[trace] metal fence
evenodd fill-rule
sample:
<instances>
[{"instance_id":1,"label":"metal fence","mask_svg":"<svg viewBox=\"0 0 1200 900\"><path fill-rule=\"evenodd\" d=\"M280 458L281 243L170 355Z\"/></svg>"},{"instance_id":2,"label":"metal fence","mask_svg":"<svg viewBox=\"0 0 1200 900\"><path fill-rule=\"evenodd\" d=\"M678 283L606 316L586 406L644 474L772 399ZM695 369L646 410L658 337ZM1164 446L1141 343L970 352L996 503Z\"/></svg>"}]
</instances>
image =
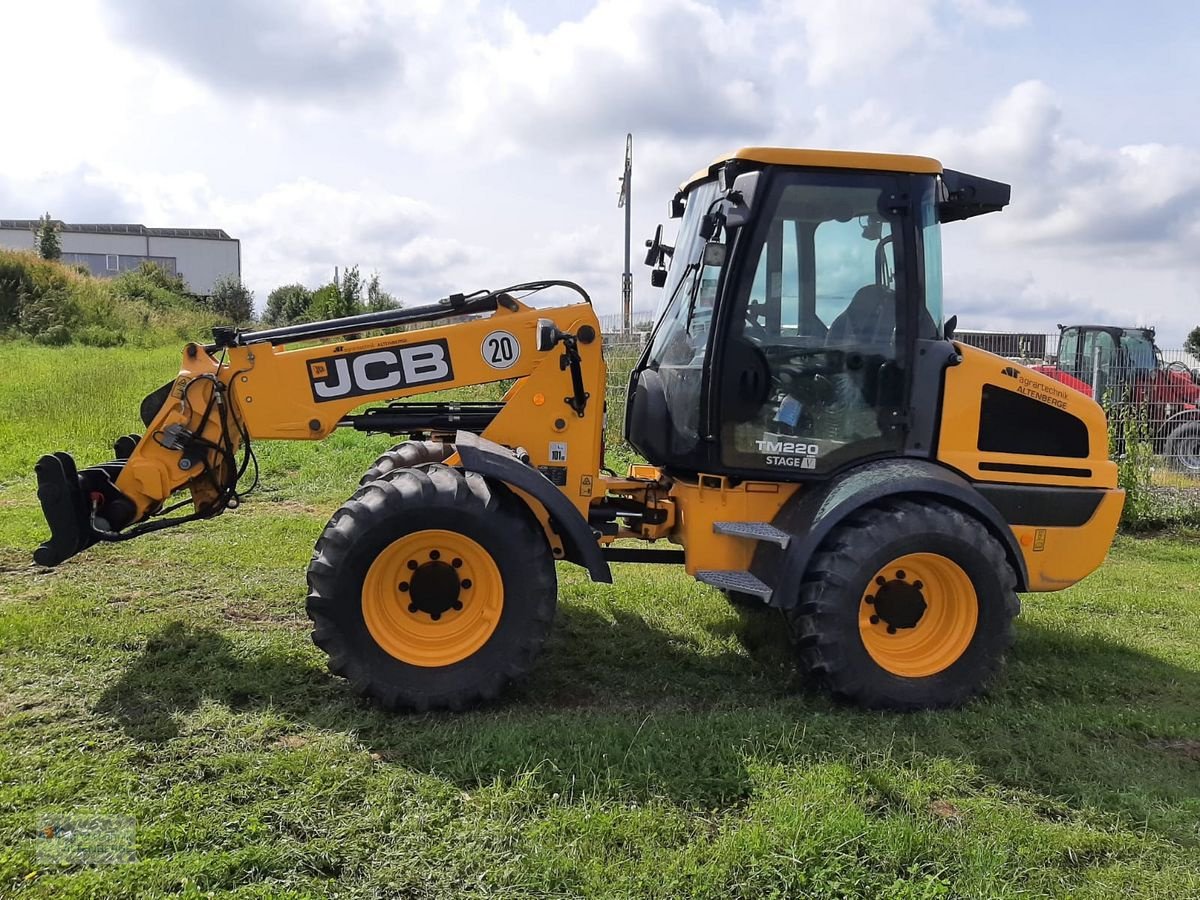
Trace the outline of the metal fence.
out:
<instances>
[{"instance_id":1,"label":"metal fence","mask_svg":"<svg viewBox=\"0 0 1200 900\"><path fill-rule=\"evenodd\" d=\"M1200 489L1200 360L1180 348L1158 348L1152 331L1142 329L1080 328L1059 333L958 331L954 338L1016 361L1058 380L1067 387L1097 399L1108 411L1114 456L1122 459L1135 450L1147 455L1156 483ZM652 313L646 310L635 311L633 331L622 333L619 315L601 316L608 372L606 391L608 442L614 446L621 442L629 373L640 356L652 326Z\"/></svg>"}]
</instances>

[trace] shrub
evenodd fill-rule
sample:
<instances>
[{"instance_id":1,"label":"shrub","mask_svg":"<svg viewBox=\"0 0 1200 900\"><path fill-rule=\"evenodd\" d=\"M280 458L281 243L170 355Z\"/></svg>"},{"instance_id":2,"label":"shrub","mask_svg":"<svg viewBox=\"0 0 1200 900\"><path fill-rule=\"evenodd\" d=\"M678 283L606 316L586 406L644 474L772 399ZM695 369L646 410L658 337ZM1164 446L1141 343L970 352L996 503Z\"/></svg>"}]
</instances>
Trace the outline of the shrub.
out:
<instances>
[{"instance_id":1,"label":"shrub","mask_svg":"<svg viewBox=\"0 0 1200 900\"><path fill-rule=\"evenodd\" d=\"M209 305L216 314L236 325L251 322L254 316L253 305L253 292L246 288L237 276L229 275L220 278L215 282L209 300Z\"/></svg>"},{"instance_id":2,"label":"shrub","mask_svg":"<svg viewBox=\"0 0 1200 900\"><path fill-rule=\"evenodd\" d=\"M79 343L89 346L105 348L119 346L125 343L124 335L114 329L99 325L89 325L81 328L75 333L75 338Z\"/></svg>"},{"instance_id":3,"label":"shrub","mask_svg":"<svg viewBox=\"0 0 1200 900\"><path fill-rule=\"evenodd\" d=\"M269 294L263 316L264 323L275 326L289 325L301 321L307 317L314 295L302 284L288 284L276 288Z\"/></svg>"},{"instance_id":4,"label":"shrub","mask_svg":"<svg viewBox=\"0 0 1200 900\"><path fill-rule=\"evenodd\" d=\"M72 337L68 327L61 324L52 325L41 331L35 334L33 338L36 343L52 346L63 346L71 343Z\"/></svg>"},{"instance_id":5,"label":"shrub","mask_svg":"<svg viewBox=\"0 0 1200 900\"><path fill-rule=\"evenodd\" d=\"M114 346L123 342L145 347L177 342L178 338L192 339L208 330L218 318L178 289L186 286L181 279L152 264L110 280L94 278L72 266L41 259L31 252L0 250L0 333L12 337L26 337L47 345L57 345L74 340L94 346Z\"/></svg>"}]
</instances>

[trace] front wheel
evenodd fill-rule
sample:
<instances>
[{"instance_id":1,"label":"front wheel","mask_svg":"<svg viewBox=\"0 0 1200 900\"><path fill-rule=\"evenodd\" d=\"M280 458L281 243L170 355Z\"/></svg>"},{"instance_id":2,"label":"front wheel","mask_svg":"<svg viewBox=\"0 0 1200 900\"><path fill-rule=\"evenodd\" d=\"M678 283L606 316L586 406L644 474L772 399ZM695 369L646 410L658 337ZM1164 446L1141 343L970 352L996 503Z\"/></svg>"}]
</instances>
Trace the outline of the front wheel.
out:
<instances>
[{"instance_id":1,"label":"front wheel","mask_svg":"<svg viewBox=\"0 0 1200 900\"><path fill-rule=\"evenodd\" d=\"M457 709L496 697L508 682L529 672L551 627L556 607L556 571L542 530L526 507L503 486L489 484L482 476L440 465L404 468L362 487L334 514L317 543L308 572L308 613L314 624L313 641L329 655L329 669L388 708Z\"/></svg>"},{"instance_id":2,"label":"front wheel","mask_svg":"<svg viewBox=\"0 0 1200 900\"><path fill-rule=\"evenodd\" d=\"M1019 609L1013 570L999 542L974 518L941 503L899 500L862 510L837 528L811 561L796 608L786 611L802 668L841 698L865 707L903 710L957 706L984 689L996 672L1013 637L1012 622Z\"/></svg>"}]
</instances>

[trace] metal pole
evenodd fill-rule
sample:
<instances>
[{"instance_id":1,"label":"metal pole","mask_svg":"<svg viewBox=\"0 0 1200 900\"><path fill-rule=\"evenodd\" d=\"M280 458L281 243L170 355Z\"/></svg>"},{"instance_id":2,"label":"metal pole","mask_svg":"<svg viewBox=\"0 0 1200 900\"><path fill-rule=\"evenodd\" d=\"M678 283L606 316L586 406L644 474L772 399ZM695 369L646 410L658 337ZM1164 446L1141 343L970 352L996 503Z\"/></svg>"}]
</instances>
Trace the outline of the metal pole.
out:
<instances>
[{"instance_id":1,"label":"metal pole","mask_svg":"<svg viewBox=\"0 0 1200 900\"><path fill-rule=\"evenodd\" d=\"M624 229L624 269L622 279L622 323L621 328L623 335L632 333L633 292L631 266L631 191L632 169L632 135L627 133L626 151L623 175L621 181L621 192L618 205L624 207L625 216Z\"/></svg>"}]
</instances>

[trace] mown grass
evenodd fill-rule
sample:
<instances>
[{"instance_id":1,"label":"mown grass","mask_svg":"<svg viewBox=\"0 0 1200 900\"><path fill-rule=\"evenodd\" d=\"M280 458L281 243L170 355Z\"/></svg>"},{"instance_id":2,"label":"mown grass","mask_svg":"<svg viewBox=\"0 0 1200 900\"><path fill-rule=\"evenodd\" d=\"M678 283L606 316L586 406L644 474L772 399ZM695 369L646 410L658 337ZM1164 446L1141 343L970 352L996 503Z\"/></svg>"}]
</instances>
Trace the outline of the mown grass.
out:
<instances>
[{"instance_id":1,"label":"mown grass","mask_svg":"<svg viewBox=\"0 0 1200 900\"><path fill-rule=\"evenodd\" d=\"M560 616L535 675L493 707L461 715L384 715L326 674L303 613L304 567L321 526L384 440L349 434L322 444L261 444L265 489L238 511L169 533L93 550L49 573L28 563L42 529L27 469L43 449L71 448L87 463L106 457L109 437L134 428L139 397L173 375L176 351L52 351L0 346L10 378L0 382L0 692L0 895L39 897L206 896L272 897L597 896L762 897L1200 896L1200 534L1119 541L1108 564L1087 582L1063 594L1027 596L1011 665L990 696L961 711L900 716L864 713L834 705L798 681L774 618L734 613L719 595L672 570L617 566L615 586L596 586L562 565ZM39 829L97 816L124 817L136 824L136 859L114 865L54 865Z\"/></svg>"}]
</instances>

